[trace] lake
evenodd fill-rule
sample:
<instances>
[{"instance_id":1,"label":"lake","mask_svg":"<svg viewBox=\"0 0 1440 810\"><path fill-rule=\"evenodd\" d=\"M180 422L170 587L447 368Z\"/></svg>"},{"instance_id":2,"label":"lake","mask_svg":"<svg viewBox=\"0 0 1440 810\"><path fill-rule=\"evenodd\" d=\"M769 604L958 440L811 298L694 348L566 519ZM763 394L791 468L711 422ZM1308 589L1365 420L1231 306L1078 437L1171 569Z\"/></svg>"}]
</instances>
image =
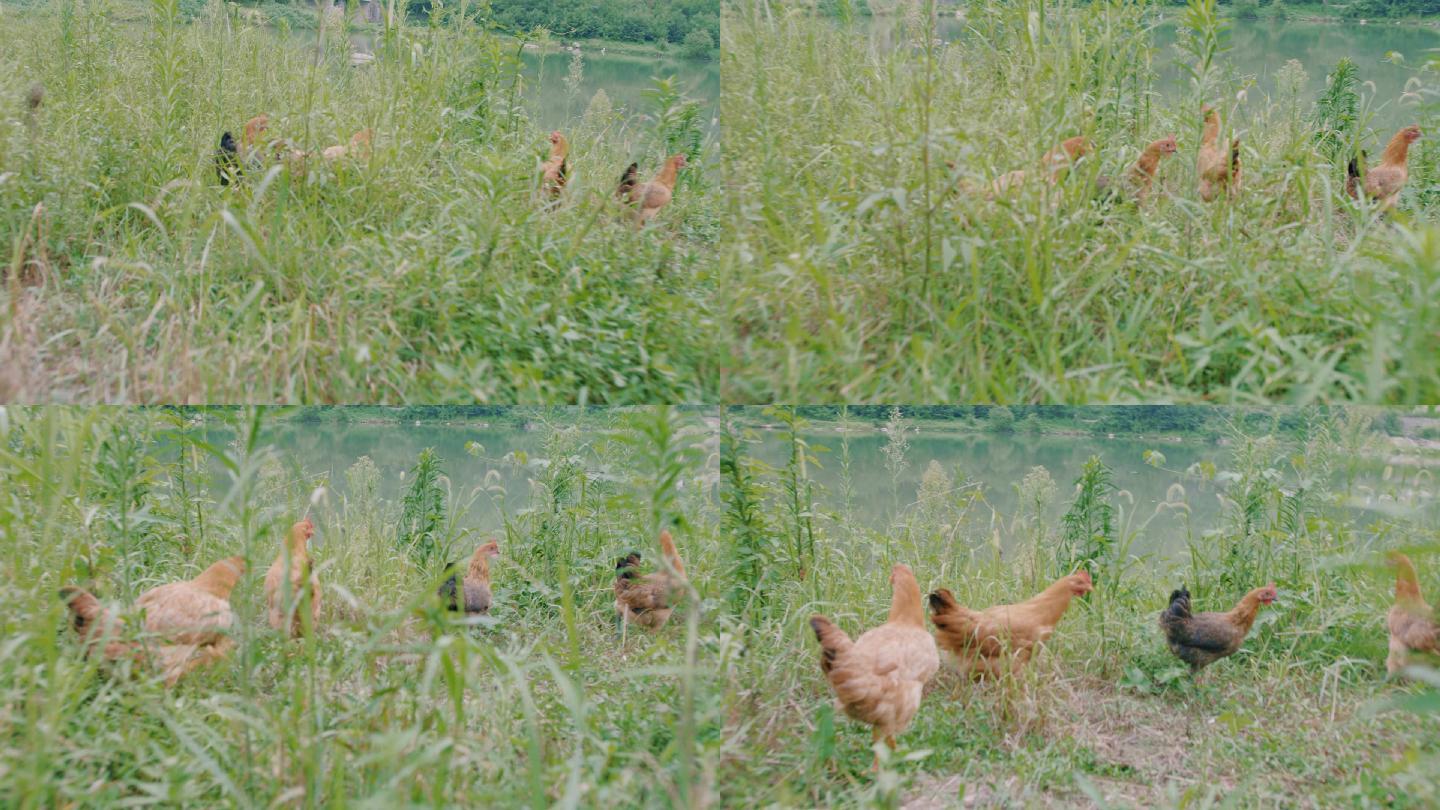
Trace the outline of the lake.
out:
<instances>
[{"instance_id":1,"label":"lake","mask_svg":"<svg viewBox=\"0 0 1440 810\"><path fill-rule=\"evenodd\" d=\"M574 55L566 50L524 50L521 54L521 76L525 108L541 129L565 129L583 114L598 91L604 90L614 109L627 117L654 112L645 95L653 86L653 79L673 77L682 91L700 104L707 135L717 137L719 130L718 110L720 87L719 63L713 60L689 60L657 54L649 55L602 53L603 48L581 45L581 80L572 88L568 80ZM375 36L362 29L348 34L352 53L374 55ZM304 37L313 38L314 32L303 32Z\"/></svg>"},{"instance_id":2,"label":"lake","mask_svg":"<svg viewBox=\"0 0 1440 810\"><path fill-rule=\"evenodd\" d=\"M522 55L527 107L543 129L561 129L582 115L597 92L603 89L616 110L623 110L627 116L654 113L644 94L653 87L652 78L673 76L687 95L700 103L708 134L713 137L719 133L718 106L720 87L719 62L673 58L659 55L645 56L601 53L599 48L581 47L582 79L572 92L568 81L573 55L565 51L538 52L527 50Z\"/></svg>"},{"instance_id":3,"label":"lake","mask_svg":"<svg viewBox=\"0 0 1440 810\"><path fill-rule=\"evenodd\" d=\"M451 424L428 422L416 424L374 423L334 424L273 423L266 426L260 444L272 449L286 472L301 472L311 486L328 486L328 504L318 508L342 510L346 492L346 470L365 456L377 467L379 496L385 501L397 504L404 491L409 473L423 449L432 448L443 461L442 468L451 483L452 502L472 504L458 525L483 532L498 531L503 525L504 510L513 513L529 505L532 478L545 463L541 434L505 424ZM207 429L207 441L224 447L235 435L226 428ZM470 496L493 471L500 495L481 494L472 501ZM227 477L218 463L211 463L218 496L227 490ZM467 449L474 442L476 453Z\"/></svg>"},{"instance_id":4,"label":"lake","mask_svg":"<svg viewBox=\"0 0 1440 810\"><path fill-rule=\"evenodd\" d=\"M913 512L923 473L934 460L955 483L968 478L982 486L981 522L987 525L993 507L1004 547L1014 541L1008 530L1020 507L1019 484L1034 467L1044 466L1055 483L1055 496L1047 513L1047 526L1056 526L1073 499L1076 482L1087 459L1097 455L1112 471L1112 482L1120 492L1113 501L1124 517L1116 523L1123 530L1139 530L1132 551L1172 561L1186 552L1187 537L1199 540L1207 531L1223 527L1222 485L1185 472L1194 465L1210 461L1221 473L1230 467L1231 449L1218 443L1194 440L1043 435L954 433L922 430L909 436L910 445L894 496L883 448L888 438L876 431L848 433L853 514L859 523L879 531L892 524L897 509ZM1434 508L1437 471L1376 460L1364 462L1348 491L1352 494L1348 508L1364 525L1386 514L1413 514L1417 508ZM808 441L829 451L819 453L820 468L811 470L812 477L822 488L816 496L822 511L838 515L845 508L841 461L842 434L818 431L805 434ZM765 429L750 452L770 465L784 466L789 450L783 433ZM1146 450L1161 451L1165 460L1158 468L1145 462ZM988 542L989 536L965 538L976 545ZM1183 502L1189 509L1173 508L1172 499ZM1391 500L1392 493L1401 497L1398 505Z\"/></svg>"},{"instance_id":5,"label":"lake","mask_svg":"<svg viewBox=\"0 0 1440 810\"><path fill-rule=\"evenodd\" d=\"M1276 72L1290 60L1299 60L1310 76L1300 98L1313 100L1324 90L1326 75L1343 56L1355 61L1361 81L1370 83L1362 89L1374 114L1372 126L1391 130L1420 120L1417 93L1407 93L1407 84L1440 45L1440 32L1423 26L1369 23L1365 25L1294 21L1234 20L1228 34L1229 51L1223 56L1241 78L1252 77L1261 95L1274 97ZM1156 89L1165 96L1188 93L1188 80L1180 66L1175 23L1165 21L1154 30L1159 78ZM1263 104L1256 98L1246 105L1253 116ZM1389 56L1393 52L1403 58L1395 60Z\"/></svg>"},{"instance_id":6,"label":"lake","mask_svg":"<svg viewBox=\"0 0 1440 810\"><path fill-rule=\"evenodd\" d=\"M450 482L451 503L467 509L457 520L457 527L484 535L502 532L506 518L536 505L537 483L552 460L547 457L546 429L528 429L509 421L458 421L319 423L269 422L262 431L260 445L271 450L290 481L296 473L303 475L308 489L324 485L328 491L316 509L321 515L333 512L343 521L347 492L346 470L367 456L378 472L378 496L388 507L397 506L411 480L410 473L422 451L431 447L442 460L441 469ZM698 486L708 499L714 499L718 482L718 437L714 418L684 419L689 426L675 440L698 449L699 462L678 479L677 488L690 493ZM604 444L612 435L604 425L582 428L568 445L591 481L628 482L631 472L611 467L604 455ZM214 446L226 447L236 438L232 429L213 423L205 428L205 440ZM229 488L229 477L219 461L210 461L214 499L222 499ZM564 420L557 416L554 424L564 426Z\"/></svg>"},{"instance_id":7,"label":"lake","mask_svg":"<svg viewBox=\"0 0 1440 810\"><path fill-rule=\"evenodd\" d=\"M1368 102L1374 114L1371 125L1381 130L1394 129L1419 120L1414 93L1407 95L1407 83L1436 49L1440 49L1440 31L1429 27L1370 22L1366 24L1267 20L1232 20L1225 39L1230 49L1220 58L1234 68L1237 79L1254 78L1246 108L1252 116L1264 106L1264 98L1275 96L1275 73L1290 60L1298 60L1310 75L1301 98L1312 101L1325 88L1325 76L1346 55L1356 63ZM1188 96L1188 79L1180 67L1181 54L1175 47L1179 9L1166 7L1154 30L1156 91L1167 98ZM897 17L879 16L866 22L876 43L889 48L902 41ZM966 24L947 12L938 18L939 38L948 42L964 37ZM1402 60L1391 60L1390 53L1398 53Z\"/></svg>"}]
</instances>

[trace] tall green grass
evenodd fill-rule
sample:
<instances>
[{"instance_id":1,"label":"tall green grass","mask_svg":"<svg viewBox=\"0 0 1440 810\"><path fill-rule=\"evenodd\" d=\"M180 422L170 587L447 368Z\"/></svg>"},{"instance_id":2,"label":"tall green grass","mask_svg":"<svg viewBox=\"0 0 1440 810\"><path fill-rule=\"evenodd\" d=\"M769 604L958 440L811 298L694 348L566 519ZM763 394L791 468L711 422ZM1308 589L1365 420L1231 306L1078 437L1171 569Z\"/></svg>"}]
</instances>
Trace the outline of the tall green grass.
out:
<instances>
[{"instance_id":1,"label":"tall green grass","mask_svg":"<svg viewBox=\"0 0 1440 810\"><path fill-rule=\"evenodd\" d=\"M1078 402L1153 400L1429 402L1440 392L1440 364L1432 350L1440 325L1433 304L1440 289L1429 200L1436 164L1430 145L1412 153L1410 183L1393 217L1354 205L1342 194L1346 152L1317 137L1315 98L1259 97L1227 65L1222 20L1199 0L1185 17L1184 60L1194 78L1184 94L1156 93L1149 3L1123 0L1081 4L1051 0L975 3L962 7L967 30L950 43L935 44L928 1L904 2L895 43L871 36L863 25L819 17L810 4L739 0L726 6L722 54L728 241L722 259L730 324L725 401ZM1245 192L1233 203L1202 204L1194 189L1202 101L1214 104L1241 139ZM991 201L982 192L994 178L1015 168L1038 172L1042 154L1076 133L1091 137L1100 152L1057 186L1034 182L1011 198ZM1181 150L1163 164L1150 202L1140 207L1096 201L1097 177L1118 178L1147 142L1176 135ZM1374 159L1392 132L1367 130L1363 114L1332 134L1366 147Z\"/></svg>"},{"instance_id":2,"label":"tall green grass","mask_svg":"<svg viewBox=\"0 0 1440 810\"><path fill-rule=\"evenodd\" d=\"M473 4L432 16L430 27L401 23L373 35L375 63L352 68L347 31L332 24L317 34L289 34L216 1L187 23L171 0L156 0L142 10L122 0L61 0L41 8L3 12L8 45L0 56L0 236L5 284L0 285L0 395L13 401L308 402L567 402L700 400L713 391L711 287L719 218L712 187L714 145L702 135L694 103L662 80L645 114L626 118L604 103L593 103L564 128L572 144L571 181L560 205L551 211L536 194L547 134L528 118L517 43L492 34ZM236 131L262 110L272 116L271 133L311 150L344 141L364 126L376 130L374 158L296 177L287 172L252 176L231 190L217 186L212 158L221 130ZM695 164L655 226L637 234L611 196L622 171L634 159L648 177L676 147L689 151ZM44 88L40 109L29 112L25 95L36 82Z\"/></svg>"},{"instance_id":3,"label":"tall green grass","mask_svg":"<svg viewBox=\"0 0 1440 810\"><path fill-rule=\"evenodd\" d=\"M847 515L844 492L813 485L804 508L822 554L804 580L781 576L762 581L744 614L745 653L724 672L734 706L726 731L730 753L719 775L721 803L738 806L1208 807L1241 804L1423 807L1440 795L1440 728L1407 710L1434 711L1433 691L1386 682L1384 614L1392 601L1393 577L1380 563L1380 550L1403 547L1419 561L1425 593L1439 593L1435 493L1426 475L1389 476L1374 489L1347 478L1345 465L1412 452L1377 437L1366 414L1313 411L1298 433L1272 435L1231 423L1225 436L1232 450L1216 469L1197 464L1158 504L1141 503L1095 459L1075 482L1054 480L1042 465L1014 483L1021 495L1017 513L1001 512L964 472L910 451L904 464L924 471L916 499L871 514ZM808 618L816 612L828 615L853 636L884 621L889 607L888 567L903 562L914 568L923 589L951 588L963 604L980 607L1028 599L1079 557L1094 571L1097 589L1071 606L1046 649L1016 683L973 686L942 665L912 726L878 773L871 773L870 734L834 709ZM798 529L787 471L756 466L757 444L784 445L788 429L758 409L731 409L725 469L746 471L744 489L724 490L725 522L748 525L751 538L731 548L739 560L768 548L767 564L784 571L785 537ZM1171 590L1187 583L1199 609L1229 609L1247 590L1274 580L1281 600L1263 612L1240 653L1207 669L1197 682L1166 648L1156 623ZM1137 552L1152 521L1184 520L1188 542L1161 555ZM798 430L823 459L843 458L850 433L828 433L802 422ZM1190 504L1216 497L1225 505L1213 526L1186 520ZM1352 505L1368 501L1382 516L1366 523Z\"/></svg>"},{"instance_id":4,"label":"tall green grass","mask_svg":"<svg viewBox=\"0 0 1440 810\"><path fill-rule=\"evenodd\" d=\"M704 463L711 432L696 414L661 410L588 415L555 411L540 426L550 448L570 451L535 469L530 490L502 500L501 556L493 564L494 608L487 618L465 623L440 610L432 594L439 579L398 544L403 504L375 493L400 488L363 457L346 471L343 492L270 443L264 413L42 408L0 410L0 432L0 687L0 803L10 807L117 806L151 803L238 807L361 805L696 807L711 801L723 743L724 703L710 661L731 635L707 608L720 593L713 480ZM82 656L55 592L64 583L88 586L116 610L145 588L192 575L215 559L239 552L250 569L231 599L240 617L236 653L167 690L152 677L107 675ZM621 649L610 594L615 558L636 548L654 563L656 524L671 526L690 570L691 590L668 626L658 633L631 633ZM307 510L318 528L311 552L326 592L318 634L288 641L266 627L261 583L286 525ZM441 542L465 554L482 540L454 519L480 482L448 481L439 462L435 479L450 486L439 502ZM238 436L222 447L208 443L217 426Z\"/></svg>"}]
</instances>

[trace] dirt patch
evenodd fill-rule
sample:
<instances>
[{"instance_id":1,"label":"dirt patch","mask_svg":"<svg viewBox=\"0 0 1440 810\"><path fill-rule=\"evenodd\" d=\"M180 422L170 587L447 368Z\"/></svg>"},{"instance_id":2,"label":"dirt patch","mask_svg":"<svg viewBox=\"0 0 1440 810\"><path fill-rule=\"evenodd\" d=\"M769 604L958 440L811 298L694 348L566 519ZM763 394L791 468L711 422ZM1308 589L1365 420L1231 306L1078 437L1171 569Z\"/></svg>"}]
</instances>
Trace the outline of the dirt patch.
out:
<instances>
[{"instance_id":1,"label":"dirt patch","mask_svg":"<svg viewBox=\"0 0 1440 810\"><path fill-rule=\"evenodd\" d=\"M1172 700L1140 697L1118 690L1113 683L1090 677L1070 677L1032 684L1010 705L1015 732L1007 735L1007 743L1017 751L1033 743L1036 735L1060 747L1075 749L1061 755L1085 763L1074 771L1086 787L1054 784L1047 789L1012 776L970 777L961 799L962 776L935 774L917 777L901 801L905 810L935 810L939 808L1023 806L1030 807L1096 807L1092 794L1108 805L1145 807L1158 806L1194 787L1230 790L1237 782L1236 775L1217 771L1215 762L1196 763L1197 738L1208 724Z\"/></svg>"}]
</instances>

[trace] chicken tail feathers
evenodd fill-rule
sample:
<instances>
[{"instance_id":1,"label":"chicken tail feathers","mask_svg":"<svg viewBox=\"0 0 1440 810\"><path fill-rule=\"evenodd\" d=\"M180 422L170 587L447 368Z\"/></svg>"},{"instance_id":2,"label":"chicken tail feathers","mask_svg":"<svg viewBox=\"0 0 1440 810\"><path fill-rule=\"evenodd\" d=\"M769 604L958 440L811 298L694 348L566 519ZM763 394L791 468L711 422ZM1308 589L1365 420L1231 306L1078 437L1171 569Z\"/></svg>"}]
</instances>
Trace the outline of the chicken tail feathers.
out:
<instances>
[{"instance_id":1,"label":"chicken tail feathers","mask_svg":"<svg viewBox=\"0 0 1440 810\"><path fill-rule=\"evenodd\" d=\"M810 618L810 626L815 633L818 641L821 646L821 659L820 664L823 672L828 675L833 667L838 656L848 651L853 645L852 640L826 617L819 615L815 615Z\"/></svg>"},{"instance_id":2,"label":"chicken tail feathers","mask_svg":"<svg viewBox=\"0 0 1440 810\"><path fill-rule=\"evenodd\" d=\"M1365 156L1363 149L1360 153L1352 155L1347 165L1346 174L1346 183L1345 187L1347 195L1353 198L1358 198L1358 192L1361 186L1361 162Z\"/></svg>"},{"instance_id":3,"label":"chicken tail feathers","mask_svg":"<svg viewBox=\"0 0 1440 810\"><path fill-rule=\"evenodd\" d=\"M637 553L633 552L617 560L616 565L617 577L622 580L632 580L636 579L636 570L640 564L641 560L641 556Z\"/></svg>"},{"instance_id":4,"label":"chicken tail feathers","mask_svg":"<svg viewBox=\"0 0 1440 810\"><path fill-rule=\"evenodd\" d=\"M617 188L616 195L622 199L627 198L630 192L636 187L638 179L638 162L632 162L625 170L620 180Z\"/></svg>"},{"instance_id":5,"label":"chicken tail feathers","mask_svg":"<svg viewBox=\"0 0 1440 810\"><path fill-rule=\"evenodd\" d=\"M457 564L452 562L445 569L449 575L442 582L437 590L437 594L440 598L445 609L449 611L459 611L460 607L458 595L461 589Z\"/></svg>"},{"instance_id":6,"label":"chicken tail feathers","mask_svg":"<svg viewBox=\"0 0 1440 810\"><path fill-rule=\"evenodd\" d=\"M660 533L659 541L664 555L670 566L677 575L685 577L685 570L683 562L674 544L672 535L667 529Z\"/></svg>"},{"instance_id":7,"label":"chicken tail feathers","mask_svg":"<svg viewBox=\"0 0 1440 810\"><path fill-rule=\"evenodd\" d=\"M1181 588L1172 592L1169 604L1161 619L1183 619L1190 618L1192 614L1190 592L1183 586Z\"/></svg>"},{"instance_id":8,"label":"chicken tail feathers","mask_svg":"<svg viewBox=\"0 0 1440 810\"><path fill-rule=\"evenodd\" d=\"M928 602L933 616L942 616L955 612L960 606L950 590L941 588L928 595Z\"/></svg>"},{"instance_id":9,"label":"chicken tail feathers","mask_svg":"<svg viewBox=\"0 0 1440 810\"><path fill-rule=\"evenodd\" d=\"M60 590L59 595L66 605L71 615L71 623L76 632L83 638L88 638L93 629L102 625L107 617L107 612L98 599L87 591L78 587L66 586Z\"/></svg>"},{"instance_id":10,"label":"chicken tail feathers","mask_svg":"<svg viewBox=\"0 0 1440 810\"><path fill-rule=\"evenodd\" d=\"M228 186L234 178L238 176L239 166L238 146L231 132L225 131L221 136L215 158L217 175L219 182L222 186Z\"/></svg>"},{"instance_id":11,"label":"chicken tail feathers","mask_svg":"<svg viewBox=\"0 0 1440 810\"><path fill-rule=\"evenodd\" d=\"M118 660L129 657L139 660L139 648L135 644L110 638L117 629L108 612L95 596L83 589L67 585L58 592L61 599L65 602L70 613L72 626L85 645L86 656L99 655L108 660Z\"/></svg>"}]
</instances>

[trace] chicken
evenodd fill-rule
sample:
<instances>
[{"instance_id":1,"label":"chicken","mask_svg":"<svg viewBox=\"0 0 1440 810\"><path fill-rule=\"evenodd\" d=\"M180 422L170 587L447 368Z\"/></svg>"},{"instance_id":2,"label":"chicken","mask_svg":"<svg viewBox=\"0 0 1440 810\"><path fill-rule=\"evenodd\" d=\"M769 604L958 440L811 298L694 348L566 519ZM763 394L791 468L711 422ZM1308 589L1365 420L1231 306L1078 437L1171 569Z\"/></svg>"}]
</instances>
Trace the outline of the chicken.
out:
<instances>
[{"instance_id":1,"label":"chicken","mask_svg":"<svg viewBox=\"0 0 1440 810\"><path fill-rule=\"evenodd\" d=\"M553 131L548 138L551 145L550 157L542 164L542 190L551 200L559 197L568 179L568 156L569 144L563 134L558 131Z\"/></svg>"},{"instance_id":2,"label":"chicken","mask_svg":"<svg viewBox=\"0 0 1440 810\"><path fill-rule=\"evenodd\" d=\"M955 656L958 671L973 678L997 678L1007 673L1018 673L1033 655L1034 648L1049 638L1074 598L1093 591L1093 582L1088 571L1081 570L1057 580L1040 593L1027 601L1011 605L1001 605L978 611L961 606L949 590L939 589L929 595L931 618L937 629L936 636L940 646Z\"/></svg>"},{"instance_id":3,"label":"chicken","mask_svg":"<svg viewBox=\"0 0 1440 810\"><path fill-rule=\"evenodd\" d=\"M1346 195L1353 199L1357 199L1363 184L1360 167L1368 156L1368 151L1361 149L1358 155L1352 155L1347 164L1345 190Z\"/></svg>"},{"instance_id":4,"label":"chicken","mask_svg":"<svg viewBox=\"0 0 1440 810\"><path fill-rule=\"evenodd\" d=\"M1159 622L1170 649L1179 658L1190 666L1192 673L1196 673L1213 662L1232 655L1239 650L1257 617L1260 606L1272 604L1277 598L1276 586L1272 583L1248 592L1231 611L1225 612L1209 612L1192 614L1189 591L1183 587L1171 593L1169 607L1160 615Z\"/></svg>"},{"instance_id":5,"label":"chicken","mask_svg":"<svg viewBox=\"0 0 1440 810\"><path fill-rule=\"evenodd\" d=\"M467 569L462 578L457 569L458 563L450 563L446 569L449 575L439 588L438 593L447 610L455 612L463 611L467 615L488 613L492 605L492 594L490 588L489 559L500 555L498 542L492 539L476 549L471 558Z\"/></svg>"},{"instance_id":6,"label":"chicken","mask_svg":"<svg viewBox=\"0 0 1440 810\"><path fill-rule=\"evenodd\" d=\"M1222 148L1219 141L1220 120L1217 112L1207 104L1202 109L1204 124L1201 145L1197 156L1196 171L1201 199L1208 202L1222 195L1229 195L1238 190L1239 139L1232 140L1228 151Z\"/></svg>"},{"instance_id":7,"label":"chicken","mask_svg":"<svg viewBox=\"0 0 1440 810\"><path fill-rule=\"evenodd\" d=\"M238 620L230 604L230 594L247 567L243 557L235 556L217 561L192 580L160 586L142 594L134 605L145 613L145 628L147 632L176 643L160 645L155 651L168 685L173 685L183 675L199 667L224 658L234 649L235 643L228 633Z\"/></svg>"},{"instance_id":8,"label":"chicken","mask_svg":"<svg viewBox=\"0 0 1440 810\"><path fill-rule=\"evenodd\" d=\"M896 735L904 732L918 710L925 685L939 669L939 659L935 641L925 627L921 591L913 573L907 565L897 564L891 570L892 601L887 621L852 640L824 615L813 615L809 622L821 647L820 667L835 693L840 708L850 717L872 727L874 742L882 740L893 749ZM878 752L875 767L879 766Z\"/></svg>"},{"instance_id":9,"label":"chicken","mask_svg":"<svg viewBox=\"0 0 1440 810\"><path fill-rule=\"evenodd\" d=\"M321 585L308 553L308 541L314 534L314 524L308 518L292 525L282 548L267 572L264 584L269 626L274 630L288 630L290 637L298 637L304 632L303 611L308 598L311 628L318 627L321 609Z\"/></svg>"},{"instance_id":10,"label":"chicken","mask_svg":"<svg viewBox=\"0 0 1440 810\"><path fill-rule=\"evenodd\" d=\"M1230 190L1232 194L1237 193L1242 189L1242 174L1240 158L1240 141L1237 137L1231 140L1230 157L1231 166L1230 181Z\"/></svg>"},{"instance_id":11,"label":"chicken","mask_svg":"<svg viewBox=\"0 0 1440 810\"><path fill-rule=\"evenodd\" d=\"M221 185L228 185L239 180L244 171L258 169L264 162L264 144L269 125L269 114L260 114L248 120L242 131L241 139L238 144L229 130L222 133L215 157L217 175Z\"/></svg>"},{"instance_id":12,"label":"chicken","mask_svg":"<svg viewBox=\"0 0 1440 810\"><path fill-rule=\"evenodd\" d=\"M1083 136L1074 136L1064 141L1057 147L1051 150L1042 158L1042 162L1053 178L1060 172L1068 168L1080 159L1093 151L1093 146L1089 139Z\"/></svg>"},{"instance_id":13,"label":"chicken","mask_svg":"<svg viewBox=\"0 0 1440 810\"><path fill-rule=\"evenodd\" d=\"M1174 154L1177 150L1177 143L1175 137L1171 136L1153 142L1146 147L1137 161L1128 170L1126 177L1130 192L1139 201L1144 201L1148 196L1162 158Z\"/></svg>"},{"instance_id":14,"label":"chicken","mask_svg":"<svg viewBox=\"0 0 1440 810\"><path fill-rule=\"evenodd\" d=\"M351 157L361 160L369 159L373 138L373 129L365 128L354 133L347 145L337 144L327 147L321 151L322 158L332 162Z\"/></svg>"},{"instance_id":15,"label":"chicken","mask_svg":"<svg viewBox=\"0 0 1440 810\"><path fill-rule=\"evenodd\" d=\"M1066 170L1081 158L1092 152L1092 145L1088 138L1081 136L1073 136L1047 152L1042 158L1042 165L1045 170L1048 181L1052 185L1057 182ZM1021 186L1029 175L1025 170L1013 170L999 176L992 182L990 197L1002 195Z\"/></svg>"},{"instance_id":16,"label":"chicken","mask_svg":"<svg viewBox=\"0 0 1440 810\"><path fill-rule=\"evenodd\" d=\"M95 596L81 588L66 586L60 590L60 596L70 612L72 626L85 644L87 655L99 654L106 661L119 661L127 658L138 661L143 660L142 652L137 643L121 639L123 627L104 607Z\"/></svg>"},{"instance_id":17,"label":"chicken","mask_svg":"<svg viewBox=\"0 0 1440 810\"><path fill-rule=\"evenodd\" d=\"M1412 561L1403 554L1392 552L1387 556L1387 564L1396 570L1395 601L1387 616L1387 626L1389 633L1389 654L1386 660L1387 672L1393 675L1408 665L1410 653L1440 653L1440 630L1437 626L1432 608L1425 601L1420 593L1417 574Z\"/></svg>"},{"instance_id":18,"label":"chicken","mask_svg":"<svg viewBox=\"0 0 1440 810\"><path fill-rule=\"evenodd\" d=\"M228 186L239 178L241 171L238 146L231 132L226 131L221 134L219 146L215 155L215 162L217 177L221 186Z\"/></svg>"},{"instance_id":19,"label":"chicken","mask_svg":"<svg viewBox=\"0 0 1440 810\"><path fill-rule=\"evenodd\" d=\"M1362 188L1367 197L1378 202L1383 211L1393 208L1408 178L1408 152L1411 145L1421 138L1421 129L1416 125L1410 125L1397 132L1391 139L1382 155L1380 166L1364 171Z\"/></svg>"},{"instance_id":20,"label":"chicken","mask_svg":"<svg viewBox=\"0 0 1440 810\"><path fill-rule=\"evenodd\" d=\"M224 558L191 580L162 585L145 592L135 601L135 607L145 613L144 628L154 639L143 642L118 638L119 626L94 596L81 589L70 587L61 590L61 595L70 611L73 625L87 646L87 655L99 654L107 660L116 661L128 658L138 661L149 661L163 674L167 685L172 686L188 672L226 656L235 645L226 632L237 622L228 597L246 568L243 557Z\"/></svg>"},{"instance_id":21,"label":"chicken","mask_svg":"<svg viewBox=\"0 0 1440 810\"><path fill-rule=\"evenodd\" d=\"M668 158L659 172L650 182L637 183L638 163L631 163L624 173L617 189L617 197L635 208L635 221L638 226L642 226L655 217L661 209L671 202L679 170L688 166L685 154L677 154Z\"/></svg>"},{"instance_id":22,"label":"chicken","mask_svg":"<svg viewBox=\"0 0 1440 810\"><path fill-rule=\"evenodd\" d=\"M259 158L262 152L262 148L266 140L269 126L269 115L263 113L252 118L246 123L242 132L241 155L245 160L254 160Z\"/></svg>"},{"instance_id":23,"label":"chicken","mask_svg":"<svg viewBox=\"0 0 1440 810\"><path fill-rule=\"evenodd\" d=\"M664 569L641 577L635 572L641 561L641 555L633 552L618 560L616 565L617 577L614 584L615 606L623 627L633 624L652 629L662 627L669 619L686 577L683 562L676 549L670 531L661 531L659 541L665 563Z\"/></svg>"}]
</instances>

